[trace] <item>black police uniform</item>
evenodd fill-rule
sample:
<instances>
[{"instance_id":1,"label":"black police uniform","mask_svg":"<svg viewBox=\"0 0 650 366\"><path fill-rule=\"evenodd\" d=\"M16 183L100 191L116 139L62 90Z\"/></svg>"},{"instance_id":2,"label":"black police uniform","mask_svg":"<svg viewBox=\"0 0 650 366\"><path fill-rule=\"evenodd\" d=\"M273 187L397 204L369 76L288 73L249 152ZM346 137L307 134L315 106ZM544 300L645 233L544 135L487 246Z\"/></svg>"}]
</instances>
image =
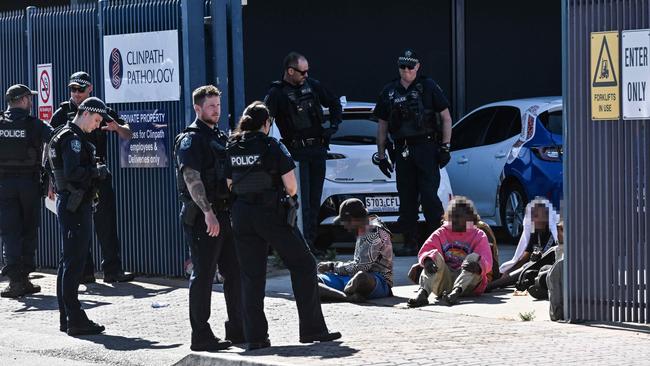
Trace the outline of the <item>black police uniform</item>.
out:
<instances>
[{"instance_id":1,"label":"black police uniform","mask_svg":"<svg viewBox=\"0 0 650 366\"><path fill-rule=\"evenodd\" d=\"M121 244L117 232L116 211L115 194L110 177L98 183L99 199L93 217L95 232L101 248L103 260L101 265L104 272L105 279L118 276L123 273L123 269L120 254ZM100 163L107 164L107 132L100 129L105 126L107 122L102 122L99 128L87 134L87 140L93 144L96 149L95 153ZM50 124L55 129L65 125L68 121L72 121L79 107L71 100L62 103L53 115ZM84 277L94 276L95 268L92 254L89 248L84 273ZM124 121L120 119L117 113L109 108L108 113L118 124L123 125Z\"/></svg>"},{"instance_id":2,"label":"black police uniform","mask_svg":"<svg viewBox=\"0 0 650 366\"><path fill-rule=\"evenodd\" d=\"M263 308L265 292L267 257L269 244L277 251L290 272L300 321L300 340L316 335L327 334L327 329L321 308L317 284L316 263L297 228L288 224L286 210L280 201L285 195L281 176L295 169L295 164L286 148L276 140L260 132L252 132L230 138L227 150L228 158L225 175L233 181L232 189L236 196L232 210L232 220L237 252L241 266L244 310L243 315L246 341L250 344L263 344L268 341L268 325Z\"/></svg>"},{"instance_id":3,"label":"black police uniform","mask_svg":"<svg viewBox=\"0 0 650 366\"><path fill-rule=\"evenodd\" d=\"M449 103L438 85L430 78L420 76L405 89L398 78L385 86L380 95L374 113L379 118L389 122L388 128L396 148L395 155L397 191L400 199L399 220L400 227L405 236L405 245L420 245L419 239L416 235L419 207L421 203L429 233L436 229L440 224L444 211L437 192L440 183L439 160L439 141L441 132L436 120L437 114L449 108Z\"/></svg>"},{"instance_id":4,"label":"black police uniform","mask_svg":"<svg viewBox=\"0 0 650 366\"><path fill-rule=\"evenodd\" d=\"M177 173L177 183L182 204L181 219L186 241L190 249L193 270L190 280L189 300L190 308L190 321L192 329L192 344L196 345L207 342L215 338L208 322L210 315L212 287L217 265L224 278L224 294L226 301L228 320L225 325L226 331L226 338L234 343L243 343L243 331L241 297L241 283L239 265L235 251L230 218L230 208L231 200L224 173L226 153L227 136L217 128L213 129L203 122L197 119L180 134L176 138L175 149ZM206 191L207 197L212 206L220 225L220 233L216 238L207 235L204 214L192 199L184 181L182 170L186 167L199 171Z\"/></svg>"},{"instance_id":5,"label":"black police uniform","mask_svg":"<svg viewBox=\"0 0 650 366\"><path fill-rule=\"evenodd\" d=\"M48 141L53 129L46 123L30 115L28 111L18 108L11 108L5 112L0 112L0 235L4 248L5 266L1 272L10 278L10 283L16 283L20 282L27 285L28 274L35 269L35 254L37 246L37 231L40 221L40 216L42 189L40 179L41 158L44 144Z\"/></svg>"},{"instance_id":6,"label":"black police uniform","mask_svg":"<svg viewBox=\"0 0 650 366\"><path fill-rule=\"evenodd\" d=\"M323 87L320 82L314 79L309 78L300 86L294 86L285 81L273 82L264 103L269 107L270 115L274 118L282 137L282 141L289 149L293 158L300 163L299 169L300 188L303 218L303 234L309 244L313 246L319 223L318 218L326 169L327 150L330 136L335 132L342 119L342 108L338 97ZM324 119L322 106L329 108L330 128L323 128Z\"/></svg>"},{"instance_id":7,"label":"black police uniform","mask_svg":"<svg viewBox=\"0 0 650 366\"><path fill-rule=\"evenodd\" d=\"M83 272L92 237L92 221L93 201L96 197L97 167L95 157L95 146L88 141L85 133L75 124L69 122L64 127L57 129L48 145L48 164L53 175L58 198L57 213L63 238L63 249L58 271L57 284L57 295L59 306L61 326L62 330L71 327L84 327L89 321L78 299L78 288Z\"/></svg>"}]
</instances>

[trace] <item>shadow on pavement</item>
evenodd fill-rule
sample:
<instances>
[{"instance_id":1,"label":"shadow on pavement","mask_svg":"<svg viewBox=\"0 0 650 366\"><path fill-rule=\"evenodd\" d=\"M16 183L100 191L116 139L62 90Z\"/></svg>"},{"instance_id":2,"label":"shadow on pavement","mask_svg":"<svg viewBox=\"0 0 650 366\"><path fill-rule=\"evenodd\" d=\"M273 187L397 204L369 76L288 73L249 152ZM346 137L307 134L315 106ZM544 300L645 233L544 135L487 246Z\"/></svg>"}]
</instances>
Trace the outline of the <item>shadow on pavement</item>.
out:
<instances>
[{"instance_id":1,"label":"shadow on pavement","mask_svg":"<svg viewBox=\"0 0 650 366\"><path fill-rule=\"evenodd\" d=\"M126 282L122 283L117 283L113 285L108 285L100 283L94 283L85 285L86 289L83 291L80 290L79 294L91 295L95 295L111 297L131 296L135 299L148 298L166 294L178 289L175 287L166 287L158 289L147 288L132 282Z\"/></svg>"},{"instance_id":2,"label":"shadow on pavement","mask_svg":"<svg viewBox=\"0 0 650 366\"><path fill-rule=\"evenodd\" d=\"M302 346L298 345L284 346L271 346L273 347L258 350L242 352L239 354L247 356L264 356L273 355L285 357L297 357L316 356L320 359L329 359L352 356L360 351L360 350L346 346L343 346L341 342L326 342L322 343L316 343Z\"/></svg>"},{"instance_id":3,"label":"shadow on pavement","mask_svg":"<svg viewBox=\"0 0 650 366\"><path fill-rule=\"evenodd\" d=\"M118 351L134 351L142 349L169 349L181 347L183 345L181 344L160 345L159 342L140 338L132 338L114 335L100 334L102 335L78 336L76 338L87 340L96 344L103 345L106 349Z\"/></svg>"},{"instance_id":4,"label":"shadow on pavement","mask_svg":"<svg viewBox=\"0 0 650 366\"><path fill-rule=\"evenodd\" d=\"M58 310L58 302L56 296L35 294L15 299L19 302L23 304L23 307L14 311L18 313L22 312L39 311ZM82 308L86 310L106 305L110 305L112 303L89 300L81 300Z\"/></svg>"}]
</instances>

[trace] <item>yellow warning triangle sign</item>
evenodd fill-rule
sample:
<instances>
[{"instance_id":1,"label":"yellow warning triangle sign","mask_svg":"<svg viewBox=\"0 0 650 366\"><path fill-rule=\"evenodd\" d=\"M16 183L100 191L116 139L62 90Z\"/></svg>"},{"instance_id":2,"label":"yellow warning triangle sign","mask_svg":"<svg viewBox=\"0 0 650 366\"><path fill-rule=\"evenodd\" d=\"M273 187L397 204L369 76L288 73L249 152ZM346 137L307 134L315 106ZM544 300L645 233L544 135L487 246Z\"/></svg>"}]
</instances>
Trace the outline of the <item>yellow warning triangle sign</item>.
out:
<instances>
[{"instance_id":1,"label":"yellow warning triangle sign","mask_svg":"<svg viewBox=\"0 0 650 366\"><path fill-rule=\"evenodd\" d=\"M618 81L616 74L616 64L612 57L609 46L607 42L607 37L603 36L598 58L594 72L592 87L605 87L618 86ZM617 52L619 50L613 50Z\"/></svg>"}]
</instances>

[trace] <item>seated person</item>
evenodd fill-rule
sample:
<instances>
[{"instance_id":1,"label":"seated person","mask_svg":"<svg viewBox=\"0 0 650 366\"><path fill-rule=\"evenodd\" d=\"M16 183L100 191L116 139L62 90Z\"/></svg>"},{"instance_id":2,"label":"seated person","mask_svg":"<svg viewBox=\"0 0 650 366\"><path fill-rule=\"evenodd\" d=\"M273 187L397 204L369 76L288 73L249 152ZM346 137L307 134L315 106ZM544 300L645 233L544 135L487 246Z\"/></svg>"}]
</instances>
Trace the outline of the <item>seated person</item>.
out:
<instances>
[{"instance_id":1,"label":"seated person","mask_svg":"<svg viewBox=\"0 0 650 366\"><path fill-rule=\"evenodd\" d=\"M321 300L360 302L370 299L392 296L391 290L393 283L392 273L393 269L393 255L391 237L391 233L377 216L369 216L364 204L358 199L352 198L344 201L340 207L339 216L334 220L334 224L342 224L346 230L356 235L355 251L353 260L346 262L322 262L317 265Z\"/></svg>"},{"instance_id":2,"label":"seated person","mask_svg":"<svg viewBox=\"0 0 650 366\"><path fill-rule=\"evenodd\" d=\"M484 292L487 282L487 274L492 268L492 253L485 233L476 226L480 219L472 202L468 198L457 196L449 202L443 225L432 234L425 242L418 254L419 265L424 269L421 273L419 279L420 288L416 296L407 301L408 307L419 307L428 304L428 298L431 293L435 294L439 301L450 306L458 303L459 296L478 295Z\"/></svg>"},{"instance_id":3,"label":"seated person","mask_svg":"<svg viewBox=\"0 0 650 366\"><path fill-rule=\"evenodd\" d=\"M557 224L559 220L559 216L556 212L551 203L545 198L537 197L527 205L523 226L523 231L513 258L500 266L501 278L489 284L487 290L489 291L496 288L501 288L514 285L519 281L521 274L528 270L537 270L546 264L553 264L555 259L553 247L557 244Z\"/></svg>"},{"instance_id":4,"label":"seated person","mask_svg":"<svg viewBox=\"0 0 650 366\"><path fill-rule=\"evenodd\" d=\"M476 227L483 231L486 234L491 250L493 262L491 270L487 274L488 283L499 278L500 274L499 269L498 250L496 237L494 233L488 224L483 221L479 221ZM420 275L423 269L419 263L415 263L410 269L407 275L408 277L413 283L418 284Z\"/></svg>"}]
</instances>

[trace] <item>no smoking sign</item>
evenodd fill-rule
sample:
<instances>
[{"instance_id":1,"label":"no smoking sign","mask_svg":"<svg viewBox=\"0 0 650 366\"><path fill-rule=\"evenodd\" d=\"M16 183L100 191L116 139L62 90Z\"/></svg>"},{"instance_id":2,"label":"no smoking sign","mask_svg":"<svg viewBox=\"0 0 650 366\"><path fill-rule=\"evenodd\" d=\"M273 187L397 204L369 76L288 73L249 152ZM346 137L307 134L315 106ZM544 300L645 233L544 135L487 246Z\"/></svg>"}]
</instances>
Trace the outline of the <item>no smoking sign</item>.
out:
<instances>
[{"instance_id":1,"label":"no smoking sign","mask_svg":"<svg viewBox=\"0 0 650 366\"><path fill-rule=\"evenodd\" d=\"M52 91L52 64L38 64L37 69L38 80L37 80L39 100L38 101L38 115L41 120L49 122L53 114Z\"/></svg>"}]
</instances>

